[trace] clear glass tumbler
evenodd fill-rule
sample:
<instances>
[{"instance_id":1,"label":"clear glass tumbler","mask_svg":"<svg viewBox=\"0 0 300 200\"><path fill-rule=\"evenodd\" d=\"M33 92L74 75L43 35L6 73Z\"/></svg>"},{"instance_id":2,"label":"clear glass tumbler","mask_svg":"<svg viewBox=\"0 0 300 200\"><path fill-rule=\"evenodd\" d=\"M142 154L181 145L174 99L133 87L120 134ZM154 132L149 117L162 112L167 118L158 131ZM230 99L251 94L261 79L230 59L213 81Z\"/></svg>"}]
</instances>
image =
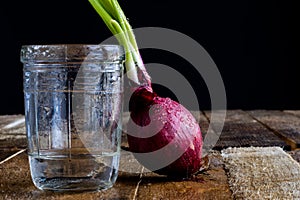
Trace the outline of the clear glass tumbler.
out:
<instances>
[{"instance_id":1,"label":"clear glass tumbler","mask_svg":"<svg viewBox=\"0 0 300 200\"><path fill-rule=\"evenodd\" d=\"M117 45L94 45L72 44L63 44L59 45L29 45L21 47L21 60L24 72L24 89L25 113L29 160L32 179L36 187L43 190L67 191L100 190L112 187L118 176L121 130L121 120L123 96L123 72L124 52L122 47Z\"/></svg>"}]
</instances>

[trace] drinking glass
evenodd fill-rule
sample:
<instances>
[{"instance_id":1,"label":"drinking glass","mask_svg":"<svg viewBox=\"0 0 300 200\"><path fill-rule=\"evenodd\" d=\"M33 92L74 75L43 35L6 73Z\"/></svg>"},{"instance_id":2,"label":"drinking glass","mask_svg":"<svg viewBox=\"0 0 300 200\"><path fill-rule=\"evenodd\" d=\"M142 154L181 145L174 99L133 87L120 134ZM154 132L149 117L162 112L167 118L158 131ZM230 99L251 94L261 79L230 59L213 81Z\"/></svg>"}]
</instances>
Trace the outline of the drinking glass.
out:
<instances>
[{"instance_id":1,"label":"drinking glass","mask_svg":"<svg viewBox=\"0 0 300 200\"><path fill-rule=\"evenodd\" d=\"M95 190L107 189L113 186L118 176L121 136L123 93L123 74L124 52L122 46L114 45L70 44L60 44L56 45L24 45L21 49L21 60L24 72L24 94L26 129L27 134L29 163L33 182L36 187L43 190L68 191Z\"/></svg>"}]
</instances>

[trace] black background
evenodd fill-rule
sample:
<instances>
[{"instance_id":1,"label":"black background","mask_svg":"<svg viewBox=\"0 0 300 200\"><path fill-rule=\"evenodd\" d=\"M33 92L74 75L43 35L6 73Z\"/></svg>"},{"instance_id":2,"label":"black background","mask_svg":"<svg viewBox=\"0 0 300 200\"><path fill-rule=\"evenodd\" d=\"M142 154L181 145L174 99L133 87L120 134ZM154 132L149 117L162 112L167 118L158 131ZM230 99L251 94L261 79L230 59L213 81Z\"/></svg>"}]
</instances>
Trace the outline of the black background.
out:
<instances>
[{"instance_id":1,"label":"black background","mask_svg":"<svg viewBox=\"0 0 300 200\"><path fill-rule=\"evenodd\" d=\"M227 94L228 109L300 109L299 72L299 31L300 13L295 1L247 0L234 0L230 1L218 0L200 1L146 0L118 0L134 28L147 27L163 27L179 31L194 39L205 48L215 62L223 78ZM25 44L89 43L96 44L111 36L111 34L87 0L54 0L48 1L28 0L26 1L2 1L0 6L1 46L1 70L0 87L1 95L0 114L16 114L23 113L22 68L19 57L20 47ZM145 62L159 62L170 66L180 71L182 65L189 65L186 61L171 53L148 49L142 51L142 56ZM185 70L181 72L187 76L197 93L202 109L209 109L210 101L207 89L201 78L193 76ZM162 90L158 91L163 95L169 95Z\"/></svg>"}]
</instances>

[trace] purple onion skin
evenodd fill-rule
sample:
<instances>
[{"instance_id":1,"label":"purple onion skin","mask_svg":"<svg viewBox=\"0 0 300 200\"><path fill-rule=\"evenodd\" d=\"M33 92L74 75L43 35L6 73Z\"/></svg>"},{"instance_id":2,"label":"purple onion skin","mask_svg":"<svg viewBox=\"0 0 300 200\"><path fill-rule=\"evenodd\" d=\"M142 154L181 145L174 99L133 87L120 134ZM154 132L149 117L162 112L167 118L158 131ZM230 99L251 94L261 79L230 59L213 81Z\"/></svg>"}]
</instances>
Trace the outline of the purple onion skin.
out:
<instances>
[{"instance_id":1,"label":"purple onion skin","mask_svg":"<svg viewBox=\"0 0 300 200\"><path fill-rule=\"evenodd\" d=\"M199 171L201 164L202 146L203 144L201 131L197 122L190 112L180 104L168 98L162 98L157 96L150 87L139 87L133 94L130 103L131 118L128 123L128 132L127 136L129 145L129 150L134 153L145 153L157 151L163 148L163 152L160 156L162 158L174 158L176 155L176 151L182 152L181 156L176 160L168 165L160 169L153 171L161 175L166 175L172 177L178 177L187 178ZM160 160L142 159L136 156L137 160L148 169L151 169L151 163L158 162ZM150 134L153 136L143 138L143 136L148 135ZM169 143L171 148L164 148ZM144 127L145 128L141 131L140 127ZM134 132L134 136L129 134ZM155 130L158 126L159 130ZM152 125L148 127L149 123Z\"/></svg>"}]
</instances>

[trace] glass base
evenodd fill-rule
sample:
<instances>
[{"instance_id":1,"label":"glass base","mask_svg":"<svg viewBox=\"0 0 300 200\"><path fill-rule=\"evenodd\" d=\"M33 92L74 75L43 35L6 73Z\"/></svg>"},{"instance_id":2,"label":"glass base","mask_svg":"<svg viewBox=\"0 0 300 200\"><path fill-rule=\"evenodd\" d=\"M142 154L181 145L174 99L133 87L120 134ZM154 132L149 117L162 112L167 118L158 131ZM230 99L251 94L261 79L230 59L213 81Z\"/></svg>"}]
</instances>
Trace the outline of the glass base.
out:
<instances>
[{"instance_id":1,"label":"glass base","mask_svg":"<svg viewBox=\"0 0 300 200\"><path fill-rule=\"evenodd\" d=\"M35 186L41 190L64 191L87 191L104 190L112 187L116 180L118 175L119 157L119 153L115 151L115 153L103 155L77 154L73 154L69 156L61 154L59 156L50 154L50 153L46 156L29 155L29 160L32 180Z\"/></svg>"},{"instance_id":2,"label":"glass base","mask_svg":"<svg viewBox=\"0 0 300 200\"><path fill-rule=\"evenodd\" d=\"M36 179L33 181L35 185L38 189L48 191L63 192L76 191L74 192L87 191L93 191L106 190L110 188L114 185L114 182L107 183L101 182L98 181L90 178L52 178L50 179Z\"/></svg>"}]
</instances>

